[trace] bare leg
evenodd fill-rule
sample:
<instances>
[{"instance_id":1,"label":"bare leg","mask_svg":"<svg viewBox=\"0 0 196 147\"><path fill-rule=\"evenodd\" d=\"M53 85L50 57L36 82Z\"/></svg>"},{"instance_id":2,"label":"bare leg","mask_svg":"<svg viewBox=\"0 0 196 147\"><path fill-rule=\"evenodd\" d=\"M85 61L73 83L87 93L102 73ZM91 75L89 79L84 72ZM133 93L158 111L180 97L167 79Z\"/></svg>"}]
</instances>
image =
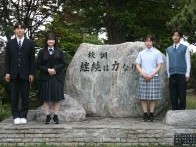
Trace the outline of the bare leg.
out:
<instances>
[{"instance_id":1,"label":"bare leg","mask_svg":"<svg viewBox=\"0 0 196 147\"><path fill-rule=\"evenodd\" d=\"M150 112L150 101L148 99L147 104L147 112Z\"/></svg>"},{"instance_id":2,"label":"bare leg","mask_svg":"<svg viewBox=\"0 0 196 147\"><path fill-rule=\"evenodd\" d=\"M146 113L148 112L148 104L147 100L141 100L141 105L145 114Z\"/></svg>"},{"instance_id":3,"label":"bare leg","mask_svg":"<svg viewBox=\"0 0 196 147\"><path fill-rule=\"evenodd\" d=\"M150 103L150 113L154 113L156 105L156 101L155 100L151 100Z\"/></svg>"},{"instance_id":4,"label":"bare leg","mask_svg":"<svg viewBox=\"0 0 196 147\"><path fill-rule=\"evenodd\" d=\"M56 115L58 115L60 107L60 103L59 102L55 102L54 104L53 102L53 108L55 116Z\"/></svg>"},{"instance_id":5,"label":"bare leg","mask_svg":"<svg viewBox=\"0 0 196 147\"><path fill-rule=\"evenodd\" d=\"M43 105L45 115L49 115L49 102L44 102Z\"/></svg>"}]
</instances>

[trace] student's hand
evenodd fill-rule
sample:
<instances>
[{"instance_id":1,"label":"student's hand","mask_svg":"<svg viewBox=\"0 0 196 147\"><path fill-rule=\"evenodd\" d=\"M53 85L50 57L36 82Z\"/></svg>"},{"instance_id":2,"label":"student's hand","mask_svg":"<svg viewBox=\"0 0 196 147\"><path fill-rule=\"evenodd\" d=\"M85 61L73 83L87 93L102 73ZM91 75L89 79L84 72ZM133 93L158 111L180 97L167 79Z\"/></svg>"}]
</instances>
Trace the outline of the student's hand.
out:
<instances>
[{"instance_id":1,"label":"student's hand","mask_svg":"<svg viewBox=\"0 0 196 147\"><path fill-rule=\"evenodd\" d=\"M29 82L32 83L34 79L34 76L33 75L29 75Z\"/></svg>"},{"instance_id":2,"label":"student's hand","mask_svg":"<svg viewBox=\"0 0 196 147\"><path fill-rule=\"evenodd\" d=\"M56 72L54 68L52 69L48 69L48 71L51 76L56 74Z\"/></svg>"},{"instance_id":3,"label":"student's hand","mask_svg":"<svg viewBox=\"0 0 196 147\"><path fill-rule=\"evenodd\" d=\"M146 73L142 73L143 78L148 82L152 79L152 76Z\"/></svg>"},{"instance_id":4,"label":"student's hand","mask_svg":"<svg viewBox=\"0 0 196 147\"><path fill-rule=\"evenodd\" d=\"M149 81L154 77L152 75L148 75L147 77L147 81Z\"/></svg>"},{"instance_id":5,"label":"student's hand","mask_svg":"<svg viewBox=\"0 0 196 147\"><path fill-rule=\"evenodd\" d=\"M56 73L56 69L54 68L52 68L54 72L55 75Z\"/></svg>"},{"instance_id":6,"label":"student's hand","mask_svg":"<svg viewBox=\"0 0 196 147\"><path fill-rule=\"evenodd\" d=\"M145 80L148 81L149 79L148 80L148 75L145 73L142 74L142 75Z\"/></svg>"},{"instance_id":7,"label":"student's hand","mask_svg":"<svg viewBox=\"0 0 196 147\"><path fill-rule=\"evenodd\" d=\"M6 74L5 76L5 80L6 82L10 82L10 74Z\"/></svg>"},{"instance_id":8,"label":"student's hand","mask_svg":"<svg viewBox=\"0 0 196 147\"><path fill-rule=\"evenodd\" d=\"M145 77L144 79L148 82L150 82L151 78L149 77Z\"/></svg>"}]
</instances>

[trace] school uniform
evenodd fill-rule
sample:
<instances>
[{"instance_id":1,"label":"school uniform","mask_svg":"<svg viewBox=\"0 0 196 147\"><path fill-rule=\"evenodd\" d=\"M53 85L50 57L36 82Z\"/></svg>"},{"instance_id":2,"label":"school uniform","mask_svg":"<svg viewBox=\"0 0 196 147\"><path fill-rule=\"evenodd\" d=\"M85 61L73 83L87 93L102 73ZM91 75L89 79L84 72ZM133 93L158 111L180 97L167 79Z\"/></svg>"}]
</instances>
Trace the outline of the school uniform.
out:
<instances>
[{"instance_id":1,"label":"school uniform","mask_svg":"<svg viewBox=\"0 0 196 147\"><path fill-rule=\"evenodd\" d=\"M38 61L38 68L40 71L40 98L42 101L53 102L58 102L64 99L64 75L63 77L64 69L65 65L63 52L56 48L48 49L44 49L46 48L39 50ZM56 70L56 74L51 76L48 72L49 67L50 68L54 68ZM55 52L59 52L60 53L60 57L58 58L55 57Z\"/></svg>"},{"instance_id":2,"label":"school uniform","mask_svg":"<svg viewBox=\"0 0 196 147\"><path fill-rule=\"evenodd\" d=\"M182 110L186 109L186 93L187 85L186 78L189 78L190 76L190 67L191 69L190 60L190 53L188 49L185 45L178 43L179 44L175 44L167 48L166 58L167 64L167 71L169 79L170 97L172 106L172 110Z\"/></svg>"},{"instance_id":3,"label":"school uniform","mask_svg":"<svg viewBox=\"0 0 196 147\"><path fill-rule=\"evenodd\" d=\"M138 83L137 96L138 99L145 100L154 100L161 99L162 97L161 92L160 79L158 73L157 74L153 76L153 77L149 82L145 80L143 76L141 75L140 75ZM149 49L147 48L140 52L139 53L137 57L135 62L136 64L140 64L142 70L148 74L150 74L157 68L157 64L163 63L163 59L161 53L157 49L152 47L152 48Z\"/></svg>"},{"instance_id":4,"label":"school uniform","mask_svg":"<svg viewBox=\"0 0 196 147\"><path fill-rule=\"evenodd\" d=\"M29 107L29 89L30 91L29 75L34 75L35 71L35 51L33 42L29 39L23 37L22 39L15 38L9 41L8 42L6 46L5 53L6 51L5 58L5 73L10 75L11 80L10 81L10 89L11 105L11 109L14 120L16 118L27 118L27 115ZM19 97L21 94L21 106L19 106Z\"/></svg>"}]
</instances>

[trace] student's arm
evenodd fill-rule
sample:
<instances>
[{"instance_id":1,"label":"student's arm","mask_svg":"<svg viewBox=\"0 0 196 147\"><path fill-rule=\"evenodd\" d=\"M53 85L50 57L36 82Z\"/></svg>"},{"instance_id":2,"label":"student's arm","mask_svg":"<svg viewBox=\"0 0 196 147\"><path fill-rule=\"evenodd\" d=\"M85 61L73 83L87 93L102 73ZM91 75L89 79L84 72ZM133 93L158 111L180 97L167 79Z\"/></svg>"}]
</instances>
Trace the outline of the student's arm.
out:
<instances>
[{"instance_id":1,"label":"student's arm","mask_svg":"<svg viewBox=\"0 0 196 147\"><path fill-rule=\"evenodd\" d=\"M9 55L10 57L9 52L9 44L7 43L5 50L5 74L10 74L10 60L9 57L10 59Z\"/></svg>"},{"instance_id":2,"label":"student's arm","mask_svg":"<svg viewBox=\"0 0 196 147\"><path fill-rule=\"evenodd\" d=\"M141 52L140 52L137 57L135 61L136 65L136 68L141 75L145 77L146 76L148 75L143 71L141 67L142 61L141 56Z\"/></svg>"},{"instance_id":3,"label":"student's arm","mask_svg":"<svg viewBox=\"0 0 196 147\"><path fill-rule=\"evenodd\" d=\"M42 64L43 60L42 62L42 55L43 57L42 53L43 54L41 50L40 50L38 55L37 64L38 69L43 72L48 73L48 67Z\"/></svg>"},{"instance_id":4,"label":"student's arm","mask_svg":"<svg viewBox=\"0 0 196 147\"><path fill-rule=\"evenodd\" d=\"M30 65L31 63L30 68L29 81L31 83L32 83L34 79L35 69L35 49L33 41L31 44L31 49L30 62L31 60Z\"/></svg>"},{"instance_id":5,"label":"student's arm","mask_svg":"<svg viewBox=\"0 0 196 147\"><path fill-rule=\"evenodd\" d=\"M152 77L158 73L161 68L161 64L162 65L160 62L158 65L157 63L157 68L151 73L151 77Z\"/></svg>"},{"instance_id":6,"label":"student's arm","mask_svg":"<svg viewBox=\"0 0 196 147\"><path fill-rule=\"evenodd\" d=\"M5 80L6 82L10 82L10 61L9 48L9 44L7 43L5 50Z\"/></svg>"},{"instance_id":7,"label":"student's arm","mask_svg":"<svg viewBox=\"0 0 196 147\"><path fill-rule=\"evenodd\" d=\"M191 62L190 59L190 52L188 48L187 48L185 56L187 68L186 73L187 82L189 80L190 76L191 63L189 62Z\"/></svg>"},{"instance_id":8,"label":"student's arm","mask_svg":"<svg viewBox=\"0 0 196 147\"><path fill-rule=\"evenodd\" d=\"M60 63L55 65L54 68L56 72L60 71L65 67L65 63L64 56L63 52L60 52L60 57L61 55L60 59L61 57L60 62Z\"/></svg>"},{"instance_id":9,"label":"student's arm","mask_svg":"<svg viewBox=\"0 0 196 147\"><path fill-rule=\"evenodd\" d=\"M169 57L167 51L166 53L166 66L167 70L168 78L170 77L169 68Z\"/></svg>"},{"instance_id":10,"label":"student's arm","mask_svg":"<svg viewBox=\"0 0 196 147\"><path fill-rule=\"evenodd\" d=\"M150 78L151 78L158 73L161 68L161 66L163 62L163 58L161 54L162 53L158 53L157 55L156 62L157 66L155 70L150 74Z\"/></svg>"},{"instance_id":11,"label":"student's arm","mask_svg":"<svg viewBox=\"0 0 196 147\"><path fill-rule=\"evenodd\" d=\"M141 64L136 64L136 68L140 74L144 77L147 77L147 75L142 69L140 65Z\"/></svg>"}]
</instances>

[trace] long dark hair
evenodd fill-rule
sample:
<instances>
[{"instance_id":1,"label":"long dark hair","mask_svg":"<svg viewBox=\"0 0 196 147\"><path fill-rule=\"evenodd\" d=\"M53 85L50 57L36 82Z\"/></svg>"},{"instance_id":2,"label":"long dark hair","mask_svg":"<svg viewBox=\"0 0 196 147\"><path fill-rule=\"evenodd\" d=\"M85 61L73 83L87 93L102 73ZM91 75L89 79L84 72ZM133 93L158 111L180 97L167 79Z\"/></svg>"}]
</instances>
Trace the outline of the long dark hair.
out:
<instances>
[{"instance_id":1,"label":"long dark hair","mask_svg":"<svg viewBox=\"0 0 196 147\"><path fill-rule=\"evenodd\" d=\"M50 32L46 35L45 39L45 43L44 50L45 48L44 59L47 60L48 60L49 55L48 54L48 46L47 41L50 40L55 40L54 49L54 55L55 59L61 58L60 57L60 51L58 49L57 45L58 41L57 38L54 33Z\"/></svg>"}]
</instances>

